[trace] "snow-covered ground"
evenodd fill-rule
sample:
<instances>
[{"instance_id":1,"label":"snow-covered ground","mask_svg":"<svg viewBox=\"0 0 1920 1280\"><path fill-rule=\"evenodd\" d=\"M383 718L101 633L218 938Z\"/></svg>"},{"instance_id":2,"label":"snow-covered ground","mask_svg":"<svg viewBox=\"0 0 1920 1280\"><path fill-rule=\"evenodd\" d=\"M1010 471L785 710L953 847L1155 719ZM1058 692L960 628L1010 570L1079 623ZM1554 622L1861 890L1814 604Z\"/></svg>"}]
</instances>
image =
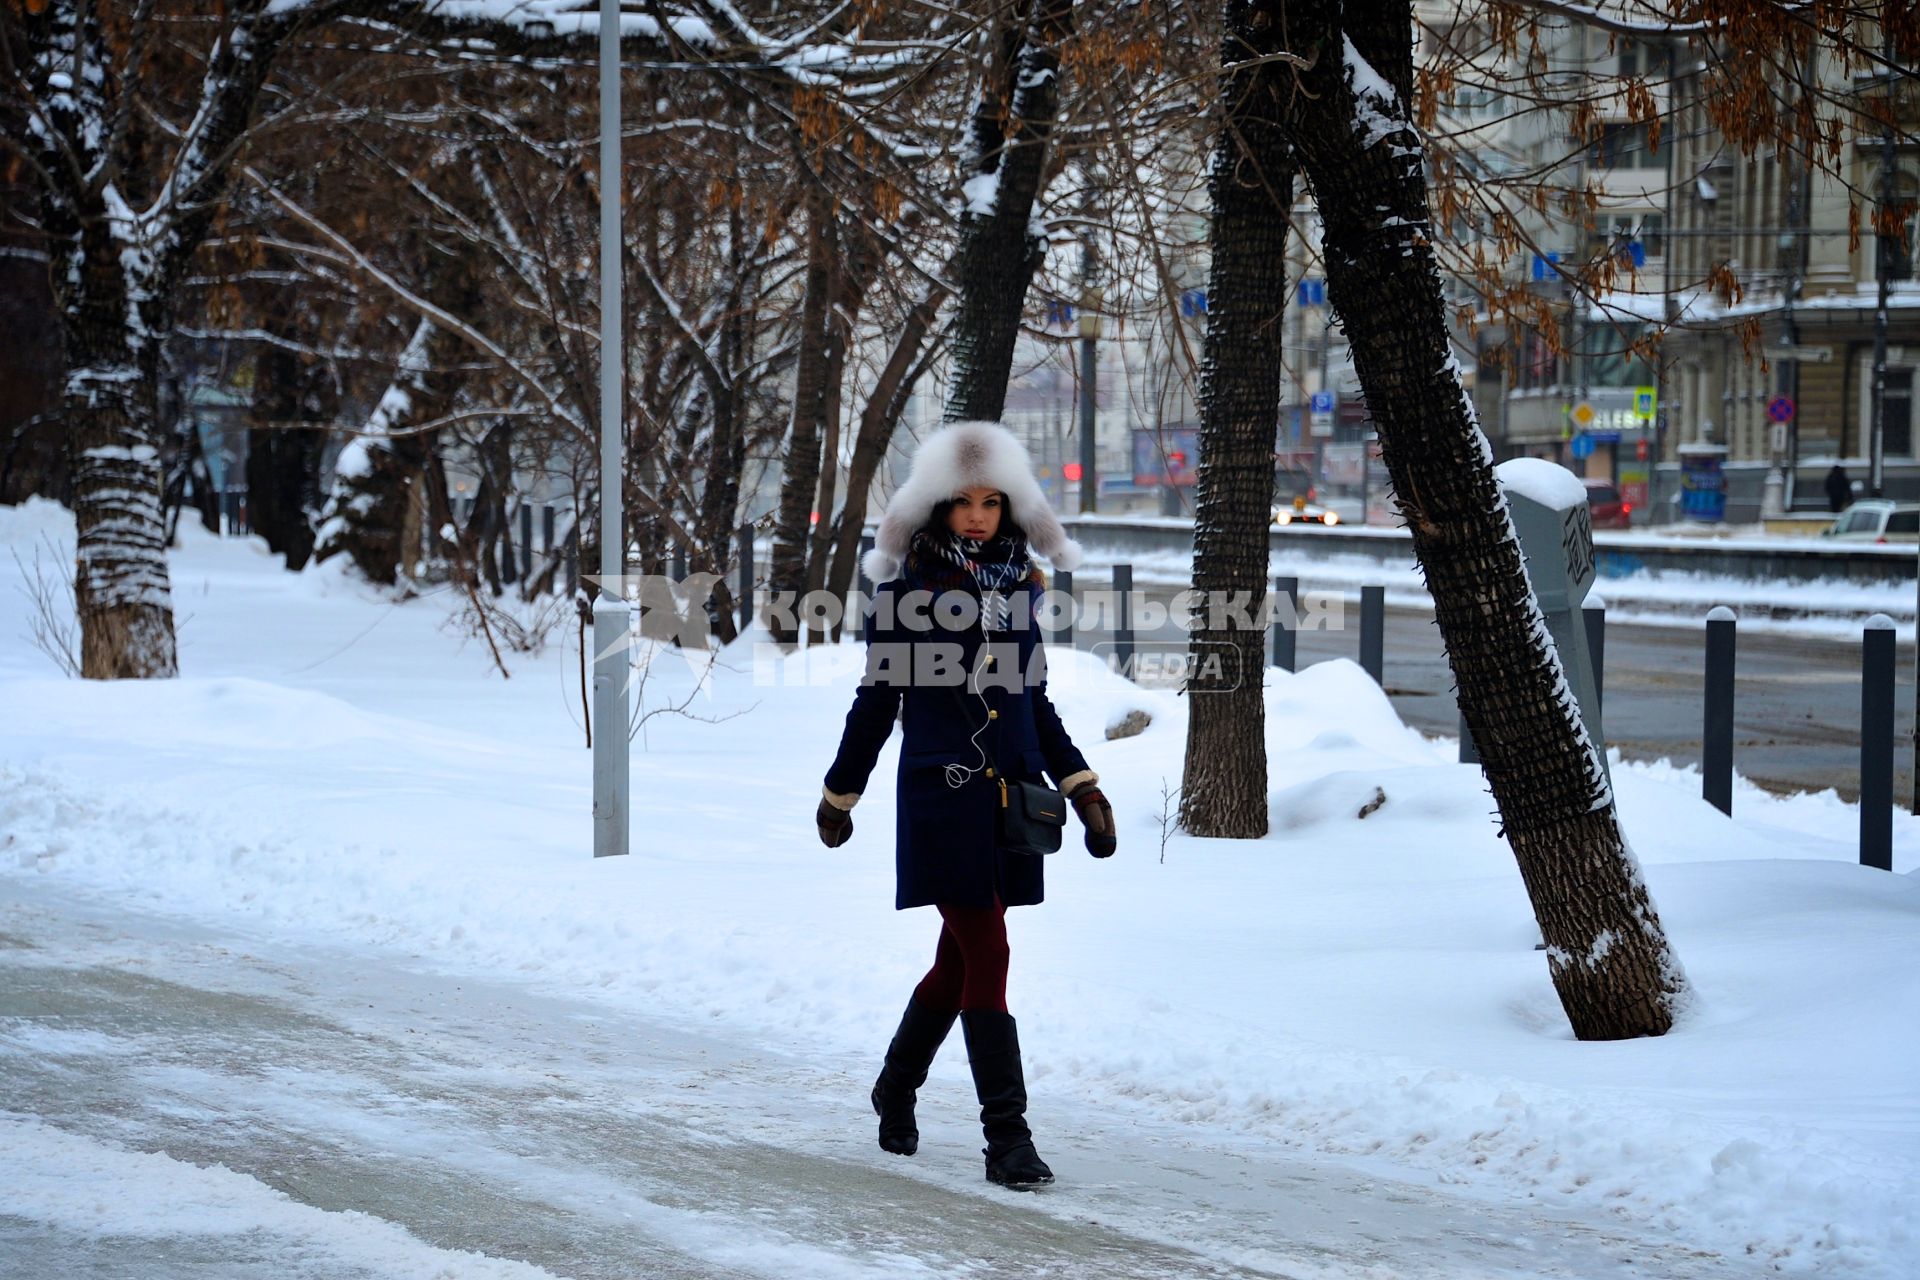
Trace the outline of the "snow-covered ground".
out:
<instances>
[{"instance_id":1,"label":"snow-covered ground","mask_svg":"<svg viewBox=\"0 0 1920 1280\"><path fill-rule=\"evenodd\" d=\"M1525 896L1478 773L1398 722L1382 692L1344 660L1266 677L1272 834L1252 843L1163 836L1164 793L1179 785L1185 701L1120 682L1081 654L1055 654L1051 692L1117 808L1122 852L1106 863L1069 849L1051 861L1047 905L1013 913L1013 988L1043 1152L1049 1111L1176 1128L1196 1147L1254 1145L1499 1206L1540 1205L1626 1230L1655 1248L1687 1246L1792 1275L1909 1277L1920 1233L1920 822L1897 814L1894 875L1855 866L1856 811L1828 794L1781 799L1744 787L1732 821L1700 802L1695 773L1615 762L1620 811L1697 996L1676 1031L1659 1040L1583 1045L1572 1040L1547 978ZM820 848L810 818L862 659L854 644L770 658L744 637L682 715L651 718L634 743L633 857L592 859L589 779L571 634L496 673L484 646L450 627L445 593L393 605L331 564L291 576L254 540L216 540L190 527L172 565L184 674L178 681L100 684L64 680L29 641L18 566L0 556L0 876L110 904L592 1001L610 1013L678 1021L811 1062L874 1062L934 943L933 913L891 911L891 745L841 850ZM30 563L42 531L71 552L71 522L54 507L0 508L0 539ZM153 1167L115 1163L35 1131L37 1160L91 1160L140 1195ZM671 653L653 663L643 695L651 707L684 698L695 674ZM1108 743L1102 730L1135 708L1154 716L1145 734ZM936 1086L963 1092L963 1056L951 1049L935 1067ZM171 1193L229 1195L218 1180L186 1178Z\"/></svg>"}]
</instances>

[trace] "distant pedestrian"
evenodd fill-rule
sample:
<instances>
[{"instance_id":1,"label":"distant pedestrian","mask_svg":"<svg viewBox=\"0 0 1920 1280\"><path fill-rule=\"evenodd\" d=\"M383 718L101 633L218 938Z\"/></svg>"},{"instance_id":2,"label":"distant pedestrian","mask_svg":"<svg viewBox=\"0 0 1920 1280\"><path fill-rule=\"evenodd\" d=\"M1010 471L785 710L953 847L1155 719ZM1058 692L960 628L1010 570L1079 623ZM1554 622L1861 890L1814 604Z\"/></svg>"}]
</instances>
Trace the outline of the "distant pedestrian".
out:
<instances>
[{"instance_id":1,"label":"distant pedestrian","mask_svg":"<svg viewBox=\"0 0 1920 1280\"><path fill-rule=\"evenodd\" d=\"M1825 478L1824 485L1831 512L1838 513L1850 504L1852 493L1852 484L1843 465L1836 463L1830 470Z\"/></svg>"},{"instance_id":2,"label":"distant pedestrian","mask_svg":"<svg viewBox=\"0 0 1920 1280\"><path fill-rule=\"evenodd\" d=\"M903 723L895 834L896 910L935 905L943 920L934 962L911 996L871 1093L882 1149L907 1156L917 1151L916 1092L956 1018L962 1024L985 1136L985 1175L993 1183L1021 1189L1053 1182L1024 1118L1027 1099L1016 1024L1005 1003L1009 955L1005 908L1042 902L1044 861L1022 827L1022 813L1044 825L1054 846L1069 803L1080 814L1088 853L1103 859L1116 850L1113 813L1047 694L1037 619L1045 578L1029 558L1029 545L1061 569L1073 569L1081 554L1045 501L1024 446L999 423L963 422L945 426L922 443L909 477L889 502L863 569L878 586L866 626L867 672L855 695L815 818L822 842L836 848L852 834L851 812L897 719ZM1045 769L1060 792L1038 787Z\"/></svg>"}]
</instances>

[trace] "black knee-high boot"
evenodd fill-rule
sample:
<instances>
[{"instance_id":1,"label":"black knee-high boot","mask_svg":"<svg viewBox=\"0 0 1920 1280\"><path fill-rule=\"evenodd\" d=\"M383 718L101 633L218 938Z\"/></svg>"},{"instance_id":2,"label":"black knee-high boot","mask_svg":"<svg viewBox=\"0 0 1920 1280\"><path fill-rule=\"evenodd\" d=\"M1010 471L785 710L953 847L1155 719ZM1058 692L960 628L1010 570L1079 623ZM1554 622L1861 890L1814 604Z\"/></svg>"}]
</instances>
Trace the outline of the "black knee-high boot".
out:
<instances>
[{"instance_id":1,"label":"black knee-high boot","mask_svg":"<svg viewBox=\"0 0 1920 1280\"><path fill-rule=\"evenodd\" d=\"M987 1180L1021 1190L1053 1182L1053 1173L1036 1152L1025 1116L1027 1098L1015 1019L1006 1012L995 1010L963 1010L961 1019L981 1112L983 1132L988 1145L983 1151Z\"/></svg>"},{"instance_id":2,"label":"black knee-high boot","mask_svg":"<svg viewBox=\"0 0 1920 1280\"><path fill-rule=\"evenodd\" d=\"M886 1151L910 1156L917 1151L918 1134L914 1111L917 1089L924 1083L933 1058L957 1016L954 1011L930 1010L912 997L886 1052L882 1069L870 1096L879 1121L878 1143Z\"/></svg>"}]
</instances>

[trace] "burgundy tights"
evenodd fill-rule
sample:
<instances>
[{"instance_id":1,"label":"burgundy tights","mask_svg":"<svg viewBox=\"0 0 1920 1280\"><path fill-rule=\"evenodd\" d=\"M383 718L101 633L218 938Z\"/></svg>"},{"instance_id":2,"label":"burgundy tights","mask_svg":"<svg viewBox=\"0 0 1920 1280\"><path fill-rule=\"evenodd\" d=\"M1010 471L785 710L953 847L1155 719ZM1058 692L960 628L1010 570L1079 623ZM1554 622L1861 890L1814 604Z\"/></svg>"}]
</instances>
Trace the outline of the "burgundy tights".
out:
<instances>
[{"instance_id":1,"label":"burgundy tights","mask_svg":"<svg viewBox=\"0 0 1920 1280\"><path fill-rule=\"evenodd\" d=\"M990 1010L1007 1012L1006 997L1009 949L1005 925L1005 908L996 895L992 907L966 907L940 904L936 907L944 921L933 965L913 993L917 1003L934 1010Z\"/></svg>"}]
</instances>

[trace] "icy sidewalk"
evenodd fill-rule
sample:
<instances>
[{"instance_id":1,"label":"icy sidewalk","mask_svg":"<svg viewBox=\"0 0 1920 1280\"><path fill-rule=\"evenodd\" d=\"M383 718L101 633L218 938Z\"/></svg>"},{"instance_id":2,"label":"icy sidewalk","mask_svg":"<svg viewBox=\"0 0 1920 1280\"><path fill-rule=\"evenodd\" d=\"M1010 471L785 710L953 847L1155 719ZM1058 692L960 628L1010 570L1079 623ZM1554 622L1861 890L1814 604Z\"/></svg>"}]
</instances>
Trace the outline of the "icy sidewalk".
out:
<instances>
[{"instance_id":1,"label":"icy sidewalk","mask_svg":"<svg viewBox=\"0 0 1920 1280\"><path fill-rule=\"evenodd\" d=\"M982 1182L970 1098L938 1080L925 1092L922 1154L908 1162L877 1151L863 1097L870 1061L810 1064L747 1044L497 985L411 971L374 960L139 915L13 880L0 886L0 1274L291 1277L891 1277L921 1275L1153 1277L1732 1277L1759 1271L1543 1210L1503 1208L1282 1156L1227 1135L1150 1122L1122 1105L1098 1113L1037 1093L1034 1120L1062 1184L1027 1197Z\"/></svg>"}]
</instances>

